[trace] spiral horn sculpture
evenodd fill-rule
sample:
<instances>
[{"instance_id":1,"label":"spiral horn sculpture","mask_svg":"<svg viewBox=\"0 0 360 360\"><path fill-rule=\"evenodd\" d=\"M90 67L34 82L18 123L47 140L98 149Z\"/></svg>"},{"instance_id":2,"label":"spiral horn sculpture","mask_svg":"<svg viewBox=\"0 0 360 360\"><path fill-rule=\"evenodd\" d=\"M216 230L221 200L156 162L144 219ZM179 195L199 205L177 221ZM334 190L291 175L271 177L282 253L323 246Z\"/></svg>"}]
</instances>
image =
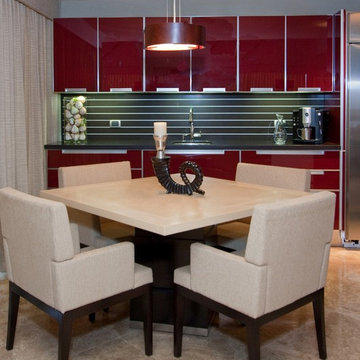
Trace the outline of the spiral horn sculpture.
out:
<instances>
[{"instance_id":1,"label":"spiral horn sculpture","mask_svg":"<svg viewBox=\"0 0 360 360\"><path fill-rule=\"evenodd\" d=\"M185 184L179 184L173 180L170 174L169 168L170 156L164 156L163 158L153 157L152 162L153 168L156 175L160 184L166 189L168 193L184 194L191 195L195 192L204 195L205 193L200 187L203 181L203 174L201 168L194 162L186 161L180 165L179 170L182 179ZM195 178L190 183L185 170L189 169L195 174Z\"/></svg>"}]
</instances>

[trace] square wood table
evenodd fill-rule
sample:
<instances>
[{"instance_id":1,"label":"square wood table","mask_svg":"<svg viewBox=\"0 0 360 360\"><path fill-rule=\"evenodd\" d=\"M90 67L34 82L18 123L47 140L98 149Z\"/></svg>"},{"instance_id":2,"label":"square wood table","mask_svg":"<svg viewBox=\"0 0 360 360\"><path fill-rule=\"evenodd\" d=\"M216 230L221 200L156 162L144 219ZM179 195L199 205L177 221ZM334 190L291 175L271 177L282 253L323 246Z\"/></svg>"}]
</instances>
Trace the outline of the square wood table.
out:
<instances>
[{"instance_id":1,"label":"square wood table","mask_svg":"<svg viewBox=\"0 0 360 360\"><path fill-rule=\"evenodd\" d=\"M205 177L201 187L205 192L205 196L195 193L191 195L167 194L165 189L158 183L156 176L136 179L61 188L41 191L41 197L61 202L70 207L136 227L135 245L136 261L152 268L154 277L154 323L171 325L173 320L172 302L173 272L175 268L189 264L190 245L195 241L206 242L214 225L250 216L257 204L268 203L303 196L309 193L272 187L263 186L213 178ZM186 317L186 323L190 328L200 329L197 334L207 333L209 318L208 311L194 304L188 304L189 311ZM142 314L136 311L142 307L136 301L131 305L130 319L135 322L141 320ZM181 183L179 175L172 175L174 179ZM162 329L159 324L158 329Z\"/></svg>"}]
</instances>

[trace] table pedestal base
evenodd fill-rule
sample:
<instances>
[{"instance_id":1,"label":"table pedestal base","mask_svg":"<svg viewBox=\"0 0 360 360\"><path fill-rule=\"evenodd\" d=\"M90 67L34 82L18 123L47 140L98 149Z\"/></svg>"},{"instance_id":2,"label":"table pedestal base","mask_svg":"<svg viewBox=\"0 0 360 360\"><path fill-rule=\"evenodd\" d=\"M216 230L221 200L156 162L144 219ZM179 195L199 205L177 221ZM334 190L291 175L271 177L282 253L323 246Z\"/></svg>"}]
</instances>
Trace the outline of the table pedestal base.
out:
<instances>
[{"instance_id":1,"label":"table pedestal base","mask_svg":"<svg viewBox=\"0 0 360 360\"><path fill-rule=\"evenodd\" d=\"M192 243L210 241L214 234L215 227L209 227L168 236L162 236L142 230L136 229L134 242L135 246L135 261L139 263L152 268L154 280L153 289L153 312L154 330L165 331L172 331L174 318L173 309L173 279L174 269L190 264L190 247ZM205 308L193 302L187 300L185 305L184 322L188 334L193 334L206 336L208 333L208 329L212 316L212 312ZM135 327L139 327L138 323L143 320L142 308L140 299L132 299L130 305L130 322Z\"/></svg>"}]
</instances>

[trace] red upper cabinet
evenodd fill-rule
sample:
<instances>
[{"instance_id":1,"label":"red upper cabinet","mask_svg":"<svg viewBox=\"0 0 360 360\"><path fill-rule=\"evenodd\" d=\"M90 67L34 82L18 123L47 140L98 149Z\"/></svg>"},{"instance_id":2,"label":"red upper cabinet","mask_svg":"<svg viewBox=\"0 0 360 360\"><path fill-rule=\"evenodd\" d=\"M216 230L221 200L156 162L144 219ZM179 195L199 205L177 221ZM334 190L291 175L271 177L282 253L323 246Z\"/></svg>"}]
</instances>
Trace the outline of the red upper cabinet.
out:
<instances>
[{"instance_id":1,"label":"red upper cabinet","mask_svg":"<svg viewBox=\"0 0 360 360\"><path fill-rule=\"evenodd\" d=\"M237 75L237 17L199 17L192 19L192 23L204 26L206 30L206 48L201 50L192 51L192 90L197 91L203 91L203 88L224 88L228 91L237 91L236 81Z\"/></svg>"},{"instance_id":2,"label":"red upper cabinet","mask_svg":"<svg viewBox=\"0 0 360 360\"><path fill-rule=\"evenodd\" d=\"M190 91L190 51L146 51L145 59L146 63L146 91L156 91L157 88L177 88L181 91ZM146 25L161 23L166 22L166 18L146 18ZM190 18L182 18L182 22L188 23Z\"/></svg>"},{"instance_id":3,"label":"red upper cabinet","mask_svg":"<svg viewBox=\"0 0 360 360\"><path fill-rule=\"evenodd\" d=\"M332 50L333 46L332 37L332 16L287 16L287 91L296 91L300 88L305 87L314 87L319 88L323 91L332 91Z\"/></svg>"},{"instance_id":4,"label":"red upper cabinet","mask_svg":"<svg viewBox=\"0 0 360 360\"><path fill-rule=\"evenodd\" d=\"M97 18L61 18L59 19L54 19L54 91L62 92L69 88L84 88L88 91L97 91Z\"/></svg>"},{"instance_id":5,"label":"red upper cabinet","mask_svg":"<svg viewBox=\"0 0 360 360\"><path fill-rule=\"evenodd\" d=\"M100 87L100 91L110 91L111 88L132 88L133 91L143 91L143 75L142 77L143 67L143 18L99 18L99 60L100 64L99 69Z\"/></svg>"},{"instance_id":6,"label":"red upper cabinet","mask_svg":"<svg viewBox=\"0 0 360 360\"><path fill-rule=\"evenodd\" d=\"M275 91L284 91L284 75L285 23L285 17L281 16L248 16L244 17L239 17L239 91L250 91L251 88L271 88Z\"/></svg>"}]
</instances>

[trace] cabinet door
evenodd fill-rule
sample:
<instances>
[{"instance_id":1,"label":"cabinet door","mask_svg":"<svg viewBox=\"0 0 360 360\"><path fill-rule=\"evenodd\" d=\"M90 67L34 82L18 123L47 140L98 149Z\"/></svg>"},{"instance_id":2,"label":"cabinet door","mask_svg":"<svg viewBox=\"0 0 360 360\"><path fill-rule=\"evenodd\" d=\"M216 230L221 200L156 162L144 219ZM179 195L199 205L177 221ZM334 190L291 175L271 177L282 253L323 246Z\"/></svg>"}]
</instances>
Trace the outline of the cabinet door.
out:
<instances>
[{"instance_id":1,"label":"cabinet door","mask_svg":"<svg viewBox=\"0 0 360 360\"><path fill-rule=\"evenodd\" d=\"M241 151L241 161L247 163L300 168L311 170L311 191L327 190L335 193L337 197L336 203L334 229L339 229L339 219L342 213L342 205L339 201L340 195L340 151L300 151L302 152L294 151L283 152L279 151Z\"/></svg>"},{"instance_id":2,"label":"cabinet door","mask_svg":"<svg viewBox=\"0 0 360 360\"><path fill-rule=\"evenodd\" d=\"M101 163L124 161L130 161L131 166L132 178L140 178L142 173L141 164L141 150L111 150L107 153L101 152L103 151L96 152L96 150L75 150L64 152L60 150L48 150L48 188L58 187L58 168L61 167L83 165Z\"/></svg>"},{"instance_id":3,"label":"cabinet door","mask_svg":"<svg viewBox=\"0 0 360 360\"><path fill-rule=\"evenodd\" d=\"M248 91L252 88L271 88L276 91L284 91L284 71L285 25L285 17L281 16L247 16L245 17L239 17L239 81L240 91Z\"/></svg>"},{"instance_id":4,"label":"cabinet door","mask_svg":"<svg viewBox=\"0 0 360 360\"><path fill-rule=\"evenodd\" d=\"M99 68L100 72L100 91L110 91L111 88L132 88L133 91L142 91L143 71L143 18L99 18L99 58L100 64Z\"/></svg>"},{"instance_id":5,"label":"cabinet door","mask_svg":"<svg viewBox=\"0 0 360 360\"><path fill-rule=\"evenodd\" d=\"M192 23L204 26L206 30L206 49L200 50L192 51L192 90L197 91L203 91L203 88L224 88L228 91L236 91L237 63L237 17L200 17L192 19Z\"/></svg>"},{"instance_id":6,"label":"cabinet door","mask_svg":"<svg viewBox=\"0 0 360 360\"><path fill-rule=\"evenodd\" d=\"M97 91L97 18L61 18L59 19L54 19L53 27L54 31L53 35L54 39L54 91L63 92L67 89L72 88L83 88L87 91Z\"/></svg>"},{"instance_id":7,"label":"cabinet door","mask_svg":"<svg viewBox=\"0 0 360 360\"><path fill-rule=\"evenodd\" d=\"M296 91L302 87L314 87L319 88L323 91L332 91L332 16L287 16L287 91Z\"/></svg>"},{"instance_id":8,"label":"cabinet door","mask_svg":"<svg viewBox=\"0 0 360 360\"><path fill-rule=\"evenodd\" d=\"M186 161L195 161L201 168L204 176L214 177L231 180L235 179L236 166L239 161L239 151L205 151L202 153L184 150L183 153L174 153L170 150L166 153L171 156L170 163L170 173L178 173L181 164ZM157 153L154 151L144 151L143 159L144 163L143 162L144 177L149 176L154 176L151 159Z\"/></svg>"},{"instance_id":9,"label":"cabinet door","mask_svg":"<svg viewBox=\"0 0 360 360\"><path fill-rule=\"evenodd\" d=\"M157 88L177 88L181 91L190 91L190 51L146 51L145 57L146 69L146 91L156 91ZM161 23L166 22L166 18L146 18L146 25ZM190 18L182 18L182 22L188 23Z\"/></svg>"}]
</instances>

